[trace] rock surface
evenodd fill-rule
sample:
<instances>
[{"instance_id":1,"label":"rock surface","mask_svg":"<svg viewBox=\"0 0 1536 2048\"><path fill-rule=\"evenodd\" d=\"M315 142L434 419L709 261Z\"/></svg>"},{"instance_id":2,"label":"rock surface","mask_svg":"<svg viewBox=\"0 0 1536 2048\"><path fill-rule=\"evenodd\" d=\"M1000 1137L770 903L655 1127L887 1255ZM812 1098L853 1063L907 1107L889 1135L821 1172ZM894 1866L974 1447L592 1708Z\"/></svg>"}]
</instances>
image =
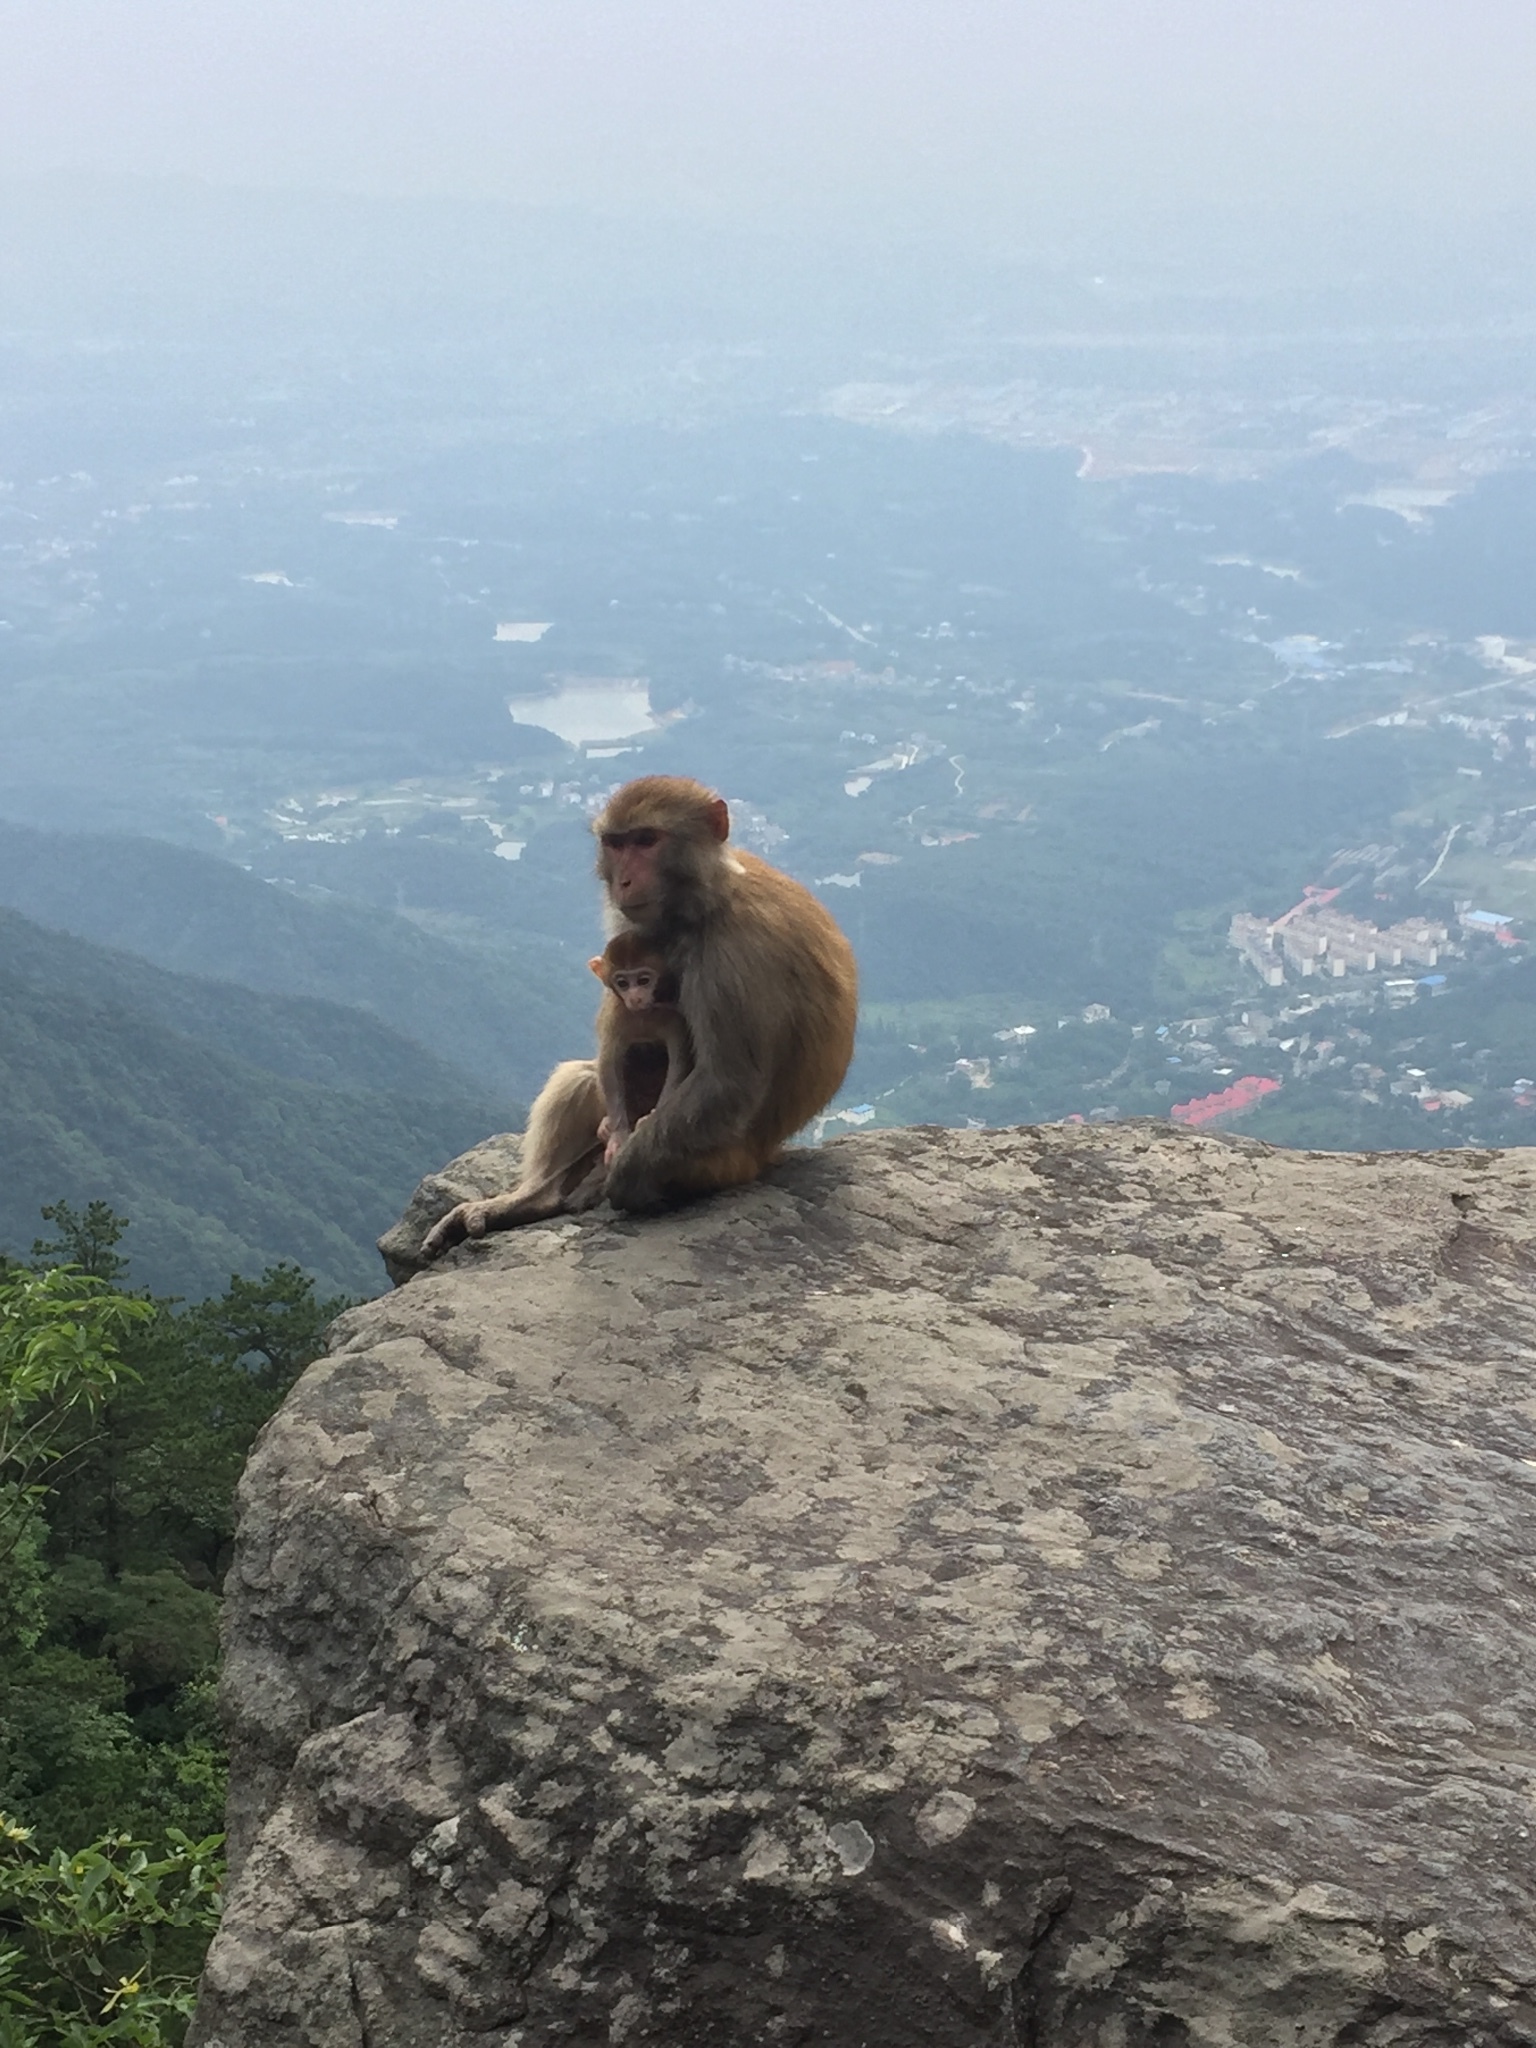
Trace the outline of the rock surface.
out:
<instances>
[{"instance_id":1,"label":"rock surface","mask_svg":"<svg viewBox=\"0 0 1536 2048\"><path fill-rule=\"evenodd\" d=\"M488 1240L343 1318L252 1458L230 1595L227 1686L236 1874L191 2039L198 2048L550 2048L557 2044L973 2048L973 2044L1444 2044L1536 2041L1536 1294L1536 1154L1304 1155L1154 1125L991 1132L895 1131L793 1155L770 1182L652 1220L569 1219ZM422 1216L481 1186L485 1154L434 1178Z\"/></svg>"},{"instance_id":2,"label":"rock surface","mask_svg":"<svg viewBox=\"0 0 1536 2048\"><path fill-rule=\"evenodd\" d=\"M442 1172L428 1175L419 1183L403 1215L378 1241L378 1248L391 1280L398 1286L417 1273L432 1269L419 1256L420 1245L432 1225L463 1200L488 1198L515 1186L521 1173L521 1137L516 1134L502 1134L489 1139L453 1161Z\"/></svg>"}]
</instances>

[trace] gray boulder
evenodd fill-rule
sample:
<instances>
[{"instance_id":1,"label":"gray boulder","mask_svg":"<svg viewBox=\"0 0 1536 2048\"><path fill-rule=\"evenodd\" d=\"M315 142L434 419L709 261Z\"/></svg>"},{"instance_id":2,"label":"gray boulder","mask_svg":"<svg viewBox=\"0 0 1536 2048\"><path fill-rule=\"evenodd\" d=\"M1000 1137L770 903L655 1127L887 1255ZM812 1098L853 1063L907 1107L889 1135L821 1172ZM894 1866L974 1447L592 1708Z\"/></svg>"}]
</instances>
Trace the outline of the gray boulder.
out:
<instances>
[{"instance_id":1,"label":"gray boulder","mask_svg":"<svg viewBox=\"0 0 1536 2048\"><path fill-rule=\"evenodd\" d=\"M1521 2043L1536 2041L1536 1154L1305 1155L1153 1125L864 1135L792 1156L768 1182L649 1220L569 1219L463 1247L395 1293L345 1315L251 1459L229 1592L227 1679L234 1878L191 2038L195 2048L518 2048L832 2044L832 2048ZM485 1183L484 1158L436 1177L409 1229Z\"/></svg>"},{"instance_id":2,"label":"gray boulder","mask_svg":"<svg viewBox=\"0 0 1536 2048\"><path fill-rule=\"evenodd\" d=\"M420 1257L420 1246L430 1227L465 1199L483 1199L511 1189L520 1178L522 1139L517 1134L501 1134L488 1139L454 1160L441 1172L428 1175L419 1183L403 1215L378 1239L378 1250L392 1282L398 1286L429 1267Z\"/></svg>"}]
</instances>

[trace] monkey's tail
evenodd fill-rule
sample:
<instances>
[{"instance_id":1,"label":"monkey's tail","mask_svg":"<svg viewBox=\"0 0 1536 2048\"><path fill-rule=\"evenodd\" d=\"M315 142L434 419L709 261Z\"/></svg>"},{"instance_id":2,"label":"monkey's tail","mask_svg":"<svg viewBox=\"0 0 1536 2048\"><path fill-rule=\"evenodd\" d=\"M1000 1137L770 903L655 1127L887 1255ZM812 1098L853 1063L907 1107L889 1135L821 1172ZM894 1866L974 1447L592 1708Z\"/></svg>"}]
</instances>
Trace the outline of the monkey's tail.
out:
<instances>
[{"instance_id":1,"label":"monkey's tail","mask_svg":"<svg viewBox=\"0 0 1536 2048\"><path fill-rule=\"evenodd\" d=\"M518 1185L497 1204L507 1224L558 1213L565 1200L601 1162L604 1148L596 1133L606 1111L594 1061L569 1061L556 1066L530 1110L522 1150L523 1173Z\"/></svg>"}]
</instances>

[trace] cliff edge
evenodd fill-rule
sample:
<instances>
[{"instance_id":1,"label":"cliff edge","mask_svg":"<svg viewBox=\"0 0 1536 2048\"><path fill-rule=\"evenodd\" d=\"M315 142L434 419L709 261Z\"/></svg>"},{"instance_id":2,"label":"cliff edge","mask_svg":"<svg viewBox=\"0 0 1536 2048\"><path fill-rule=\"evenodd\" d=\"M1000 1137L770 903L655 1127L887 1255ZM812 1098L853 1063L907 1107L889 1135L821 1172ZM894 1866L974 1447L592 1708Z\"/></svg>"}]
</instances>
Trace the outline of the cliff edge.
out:
<instances>
[{"instance_id":1,"label":"cliff edge","mask_svg":"<svg viewBox=\"0 0 1536 2048\"><path fill-rule=\"evenodd\" d=\"M228 1599L234 1877L191 2038L196 2048L561 2048L565 2044L979 2048L981 2044L1527 2044L1536 2039L1536 1154L1312 1155L1134 1123L1115 1127L880 1133L793 1155L769 1182L651 1220L569 1219L472 1245L342 1320L252 1457ZM435 1177L394 1253L400 1271L422 1218L501 1174L507 1157L484 1149Z\"/></svg>"}]
</instances>

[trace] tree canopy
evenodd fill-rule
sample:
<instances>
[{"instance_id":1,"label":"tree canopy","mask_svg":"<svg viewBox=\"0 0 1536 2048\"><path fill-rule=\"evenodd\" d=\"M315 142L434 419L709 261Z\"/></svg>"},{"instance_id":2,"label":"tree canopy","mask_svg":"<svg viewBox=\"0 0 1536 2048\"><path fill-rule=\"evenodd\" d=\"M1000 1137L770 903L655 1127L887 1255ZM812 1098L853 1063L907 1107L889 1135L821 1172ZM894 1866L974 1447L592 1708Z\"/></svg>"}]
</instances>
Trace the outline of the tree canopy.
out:
<instances>
[{"instance_id":1,"label":"tree canopy","mask_svg":"<svg viewBox=\"0 0 1536 2048\"><path fill-rule=\"evenodd\" d=\"M60 1200L42 1211L52 1230L25 1258L0 1258L0 2048L95 2048L108 2042L175 2048L215 1909L225 1761L214 1709L221 1583L231 1555L234 1487L253 1439L305 1365L321 1352L325 1327L349 1301L318 1296L313 1280L294 1264L278 1264L194 1305L135 1289L123 1243L129 1223L102 1201L77 1209Z\"/></svg>"}]
</instances>

